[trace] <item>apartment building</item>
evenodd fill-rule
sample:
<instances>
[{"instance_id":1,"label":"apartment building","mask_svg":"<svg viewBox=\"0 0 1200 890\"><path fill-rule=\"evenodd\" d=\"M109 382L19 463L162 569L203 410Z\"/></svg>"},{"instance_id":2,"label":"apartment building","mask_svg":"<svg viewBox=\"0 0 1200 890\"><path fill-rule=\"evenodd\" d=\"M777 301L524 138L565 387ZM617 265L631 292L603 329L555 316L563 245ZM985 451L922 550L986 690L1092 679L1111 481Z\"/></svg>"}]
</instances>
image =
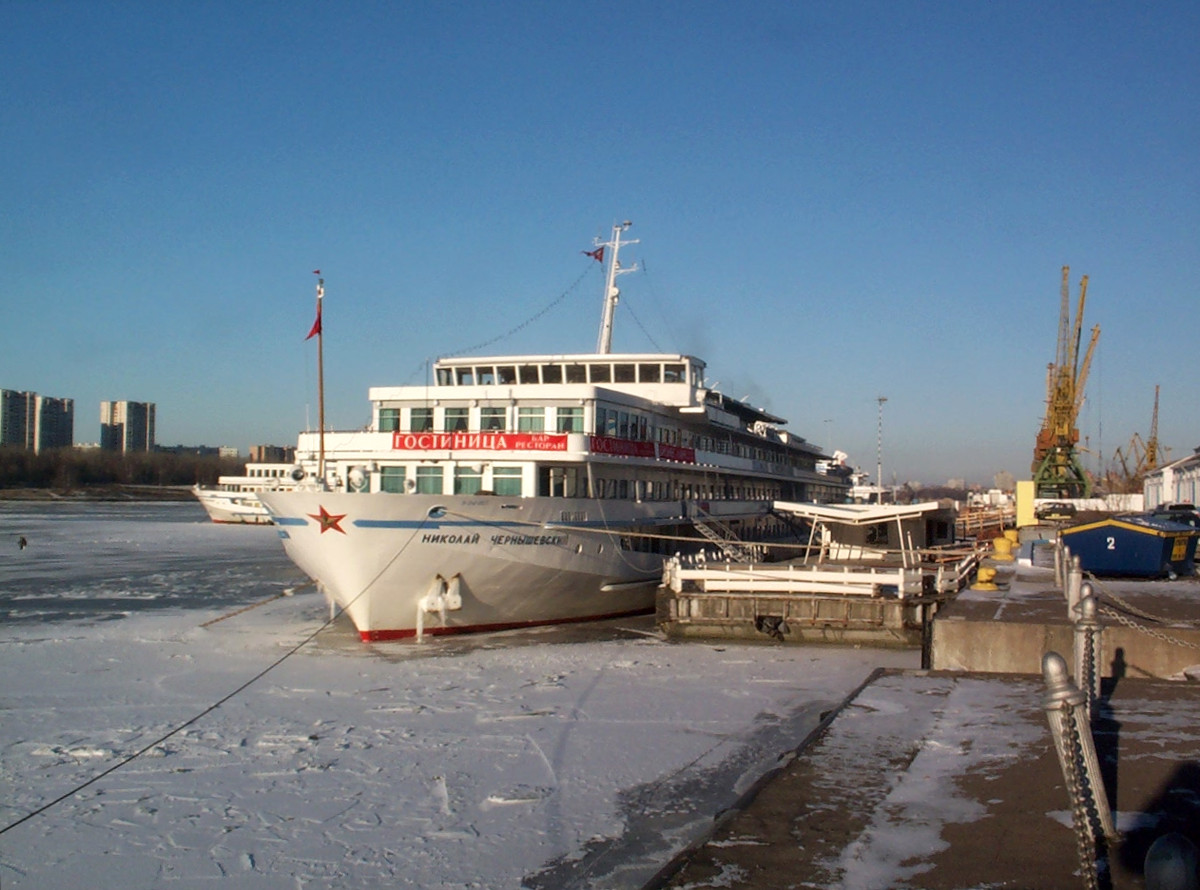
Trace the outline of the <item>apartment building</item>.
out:
<instances>
[{"instance_id":1,"label":"apartment building","mask_svg":"<svg viewBox=\"0 0 1200 890\"><path fill-rule=\"evenodd\" d=\"M74 408L72 399L40 396L36 393L11 390L0 390L0 446L10 446L39 453L46 450L73 446L74 434Z\"/></svg>"},{"instance_id":2,"label":"apartment building","mask_svg":"<svg viewBox=\"0 0 1200 890\"><path fill-rule=\"evenodd\" d=\"M153 451L155 447L155 404L129 401L101 401L101 431L100 446L102 450L127 452L144 451Z\"/></svg>"},{"instance_id":3,"label":"apartment building","mask_svg":"<svg viewBox=\"0 0 1200 890\"><path fill-rule=\"evenodd\" d=\"M249 450L249 458L251 462L264 463L295 463L295 446L257 445L252 445Z\"/></svg>"}]
</instances>

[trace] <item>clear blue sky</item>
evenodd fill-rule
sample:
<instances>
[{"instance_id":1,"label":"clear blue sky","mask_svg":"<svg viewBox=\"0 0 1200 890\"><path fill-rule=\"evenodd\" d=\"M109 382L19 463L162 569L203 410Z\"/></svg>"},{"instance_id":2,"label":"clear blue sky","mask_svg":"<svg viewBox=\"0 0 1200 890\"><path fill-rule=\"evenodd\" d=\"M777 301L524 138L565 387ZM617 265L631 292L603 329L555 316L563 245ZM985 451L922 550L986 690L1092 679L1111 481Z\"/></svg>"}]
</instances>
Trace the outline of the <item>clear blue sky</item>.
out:
<instances>
[{"instance_id":1,"label":"clear blue sky","mask_svg":"<svg viewBox=\"0 0 1200 890\"><path fill-rule=\"evenodd\" d=\"M1091 277L1084 326L1103 328L1080 425L1097 460L1149 431L1155 384L1162 386L1158 436L1177 458L1200 444L1196 332L1200 261L1200 3L668 2L28 2L1 2L0 257L3 262L0 387L76 399L76 441L97 441L101 399L155 401L161 444L289 444L316 415L313 269L325 276L327 422L344 430L368 422L367 386L420 382L426 360L484 343L520 326L585 277L555 308L483 352L589 352L595 347L602 284L599 267L580 253L623 218L642 242L622 255L645 269L624 277L613 349L687 351L708 360L710 381L790 419L790 429L875 471L878 397L883 395L883 464L887 479L989 481L997 470L1027 476L1057 335L1061 266L1070 265L1072 301L1082 274Z\"/></svg>"}]
</instances>

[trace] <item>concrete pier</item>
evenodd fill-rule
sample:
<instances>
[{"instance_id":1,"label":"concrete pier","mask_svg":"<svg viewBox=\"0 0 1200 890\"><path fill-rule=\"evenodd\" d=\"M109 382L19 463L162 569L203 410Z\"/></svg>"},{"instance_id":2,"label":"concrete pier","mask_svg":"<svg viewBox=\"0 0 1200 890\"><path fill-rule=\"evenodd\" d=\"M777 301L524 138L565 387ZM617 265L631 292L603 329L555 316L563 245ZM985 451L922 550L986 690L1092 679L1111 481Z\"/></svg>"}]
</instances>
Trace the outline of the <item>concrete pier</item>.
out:
<instances>
[{"instance_id":1,"label":"concrete pier","mask_svg":"<svg viewBox=\"0 0 1200 890\"><path fill-rule=\"evenodd\" d=\"M932 625L929 665L932 669L1038 674L1043 653L1055 650L1067 656L1072 650L1073 627L1062 586L1055 582L1053 569L1011 563L998 567L998 592L965 590L940 610ZM1189 668L1200 667L1200 579L1192 578L1171 581L1089 579L1101 603L1099 618L1103 626L1098 663L1106 677L1182 679Z\"/></svg>"},{"instance_id":2,"label":"concrete pier","mask_svg":"<svg viewBox=\"0 0 1200 890\"><path fill-rule=\"evenodd\" d=\"M738 806L716 819L710 835L665 866L647 888L922 888L936 890L988 887L1058 890L1089 886L1072 820L1071 803L1043 708L1042 655L1055 650L1070 661L1072 634L1064 593L1055 585L1053 571L1010 562L1000 566L998 591L965 591L934 618L929 654L937 670L876 673L794 751L782 752L780 767L747 792ZM1145 889L1145 856L1156 841L1174 833L1200 848L1200 635L1189 622L1200 620L1200 579L1169 582L1094 582L1101 597L1101 695L1091 727L1117 835L1099 844L1099 886L1115 890ZM1166 619L1154 623L1138 613Z\"/></svg>"}]
</instances>

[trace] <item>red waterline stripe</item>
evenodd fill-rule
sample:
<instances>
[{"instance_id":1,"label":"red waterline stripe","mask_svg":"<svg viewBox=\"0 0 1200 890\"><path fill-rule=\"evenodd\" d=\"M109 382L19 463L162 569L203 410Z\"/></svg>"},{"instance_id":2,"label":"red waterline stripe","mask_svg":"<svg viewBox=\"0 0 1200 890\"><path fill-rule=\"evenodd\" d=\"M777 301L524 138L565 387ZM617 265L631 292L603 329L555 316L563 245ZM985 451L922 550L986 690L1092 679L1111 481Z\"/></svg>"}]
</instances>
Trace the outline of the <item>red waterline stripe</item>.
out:
<instances>
[{"instance_id":1,"label":"red waterline stripe","mask_svg":"<svg viewBox=\"0 0 1200 890\"><path fill-rule=\"evenodd\" d=\"M491 632L525 628L597 621L650 614L656 611L654 607L590 616L537 621L514 622L465 626L425 628L422 635L452 635L485 632ZM416 637L416 629L398 629L396 630L380 630L360 631L360 638L364 643L389 641Z\"/></svg>"}]
</instances>

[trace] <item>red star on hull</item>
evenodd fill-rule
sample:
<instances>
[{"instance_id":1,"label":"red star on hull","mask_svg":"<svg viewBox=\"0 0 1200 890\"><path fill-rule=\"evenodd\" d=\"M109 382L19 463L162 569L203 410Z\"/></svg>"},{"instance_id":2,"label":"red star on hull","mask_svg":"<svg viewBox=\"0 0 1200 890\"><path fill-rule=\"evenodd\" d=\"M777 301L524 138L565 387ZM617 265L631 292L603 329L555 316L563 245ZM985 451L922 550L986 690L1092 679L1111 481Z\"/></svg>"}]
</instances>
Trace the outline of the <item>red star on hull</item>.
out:
<instances>
[{"instance_id":1,"label":"red star on hull","mask_svg":"<svg viewBox=\"0 0 1200 890\"><path fill-rule=\"evenodd\" d=\"M327 531L333 530L346 535L346 533L340 526L340 522L345 518L346 514L330 514L323 506L319 506L319 514L306 514L311 518L317 521L320 527L320 533L323 534Z\"/></svg>"}]
</instances>

